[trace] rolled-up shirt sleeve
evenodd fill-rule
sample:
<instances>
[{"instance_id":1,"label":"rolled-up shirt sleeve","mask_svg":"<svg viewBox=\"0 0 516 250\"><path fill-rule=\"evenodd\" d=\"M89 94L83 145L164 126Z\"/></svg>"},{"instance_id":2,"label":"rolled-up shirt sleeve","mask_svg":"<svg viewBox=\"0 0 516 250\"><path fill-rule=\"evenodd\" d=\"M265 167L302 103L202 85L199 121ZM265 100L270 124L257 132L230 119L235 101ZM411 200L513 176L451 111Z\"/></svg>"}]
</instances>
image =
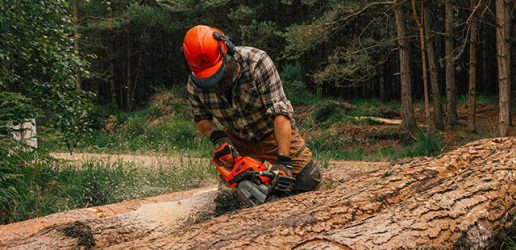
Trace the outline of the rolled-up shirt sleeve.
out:
<instances>
[{"instance_id":1,"label":"rolled-up shirt sleeve","mask_svg":"<svg viewBox=\"0 0 516 250\"><path fill-rule=\"evenodd\" d=\"M190 79L187 85L187 87L188 97L191 105L193 118L196 123L202 120L213 120L213 116L206 108L200 100L199 95L197 95L193 86L193 84Z\"/></svg>"},{"instance_id":2,"label":"rolled-up shirt sleeve","mask_svg":"<svg viewBox=\"0 0 516 250\"><path fill-rule=\"evenodd\" d=\"M269 115L273 117L279 114L286 116L291 120L294 111L292 105L285 95L279 74L271 58L264 52L262 52L253 72L254 78L264 106L265 106L267 115Z\"/></svg>"}]
</instances>

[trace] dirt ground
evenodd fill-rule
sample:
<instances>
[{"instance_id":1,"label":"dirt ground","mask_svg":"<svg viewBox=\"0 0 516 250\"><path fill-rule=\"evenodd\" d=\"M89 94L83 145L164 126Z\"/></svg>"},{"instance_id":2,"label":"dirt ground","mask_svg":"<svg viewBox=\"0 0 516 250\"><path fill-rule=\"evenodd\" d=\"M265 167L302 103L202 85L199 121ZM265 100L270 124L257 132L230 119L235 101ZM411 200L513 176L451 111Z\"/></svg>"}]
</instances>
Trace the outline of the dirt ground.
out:
<instances>
[{"instance_id":1,"label":"dirt ground","mask_svg":"<svg viewBox=\"0 0 516 250\"><path fill-rule=\"evenodd\" d=\"M30 248L38 246L50 246L58 248L66 245L67 238L60 235L49 234L43 237L32 237L36 235L46 234L50 230L58 228L68 228L71 224L74 229L78 225L92 227L93 237L97 247L106 246L122 242L128 238L139 237L156 237L171 232L184 226L193 224L213 217L214 203L217 187L212 185L203 188L151 197L143 199L131 200L108 205L73 210L11 224L0 226L0 248L15 243L23 248ZM332 167L323 171L323 180L320 189L329 189L357 176L378 171L387 167L387 163L379 162L333 161L329 163ZM123 161L151 168L167 162L177 161L177 159L164 156L152 155L117 155L77 153L72 154L52 153L55 157L77 162L96 160L111 162ZM48 242L32 242L31 238L37 238ZM208 159L197 159L202 162Z\"/></svg>"}]
</instances>

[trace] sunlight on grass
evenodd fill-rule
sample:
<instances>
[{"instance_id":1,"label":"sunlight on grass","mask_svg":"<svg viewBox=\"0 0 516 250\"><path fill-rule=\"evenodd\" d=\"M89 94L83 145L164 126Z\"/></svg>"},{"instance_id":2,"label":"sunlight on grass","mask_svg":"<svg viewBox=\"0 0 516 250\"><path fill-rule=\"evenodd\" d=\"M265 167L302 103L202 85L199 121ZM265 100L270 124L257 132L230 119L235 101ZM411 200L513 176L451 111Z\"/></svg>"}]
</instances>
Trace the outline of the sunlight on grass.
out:
<instances>
[{"instance_id":1,"label":"sunlight on grass","mask_svg":"<svg viewBox=\"0 0 516 250\"><path fill-rule=\"evenodd\" d=\"M2 184L8 190L12 190L11 194L7 196L0 193L0 224L23 220L72 209L108 204L131 199L141 198L200 187L213 183L216 178L215 169L209 161L201 161L192 158L184 157L172 162L159 162L154 166L144 168L140 166L120 161L89 161L81 164L42 160L38 163L22 167L11 166L9 170L10 181ZM4 170L0 169L3 175Z\"/></svg>"}]
</instances>

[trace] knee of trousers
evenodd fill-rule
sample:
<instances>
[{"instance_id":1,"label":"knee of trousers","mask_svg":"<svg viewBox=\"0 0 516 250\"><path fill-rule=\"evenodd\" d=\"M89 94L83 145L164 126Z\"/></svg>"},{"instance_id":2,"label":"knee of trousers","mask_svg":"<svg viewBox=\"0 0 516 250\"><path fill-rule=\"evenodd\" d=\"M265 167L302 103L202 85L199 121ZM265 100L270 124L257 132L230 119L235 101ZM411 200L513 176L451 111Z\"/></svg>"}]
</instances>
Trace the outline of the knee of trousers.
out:
<instances>
[{"instance_id":1,"label":"knee of trousers","mask_svg":"<svg viewBox=\"0 0 516 250\"><path fill-rule=\"evenodd\" d=\"M300 192L304 192L314 190L319 186L321 180L321 176L320 171L316 163L312 160L301 170L301 171L296 177L296 190Z\"/></svg>"}]
</instances>

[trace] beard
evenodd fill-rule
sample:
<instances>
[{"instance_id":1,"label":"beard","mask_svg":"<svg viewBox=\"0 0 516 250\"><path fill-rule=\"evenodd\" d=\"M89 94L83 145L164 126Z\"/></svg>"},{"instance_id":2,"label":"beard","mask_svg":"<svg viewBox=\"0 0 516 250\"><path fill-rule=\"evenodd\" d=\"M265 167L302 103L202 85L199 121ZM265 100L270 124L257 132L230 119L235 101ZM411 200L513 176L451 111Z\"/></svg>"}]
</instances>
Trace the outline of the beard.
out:
<instances>
[{"instance_id":1,"label":"beard","mask_svg":"<svg viewBox=\"0 0 516 250\"><path fill-rule=\"evenodd\" d=\"M230 59L227 63L224 72L224 74L218 87L216 87L215 92L220 93L230 90L234 86L240 75L240 65L239 63L235 61Z\"/></svg>"}]
</instances>

